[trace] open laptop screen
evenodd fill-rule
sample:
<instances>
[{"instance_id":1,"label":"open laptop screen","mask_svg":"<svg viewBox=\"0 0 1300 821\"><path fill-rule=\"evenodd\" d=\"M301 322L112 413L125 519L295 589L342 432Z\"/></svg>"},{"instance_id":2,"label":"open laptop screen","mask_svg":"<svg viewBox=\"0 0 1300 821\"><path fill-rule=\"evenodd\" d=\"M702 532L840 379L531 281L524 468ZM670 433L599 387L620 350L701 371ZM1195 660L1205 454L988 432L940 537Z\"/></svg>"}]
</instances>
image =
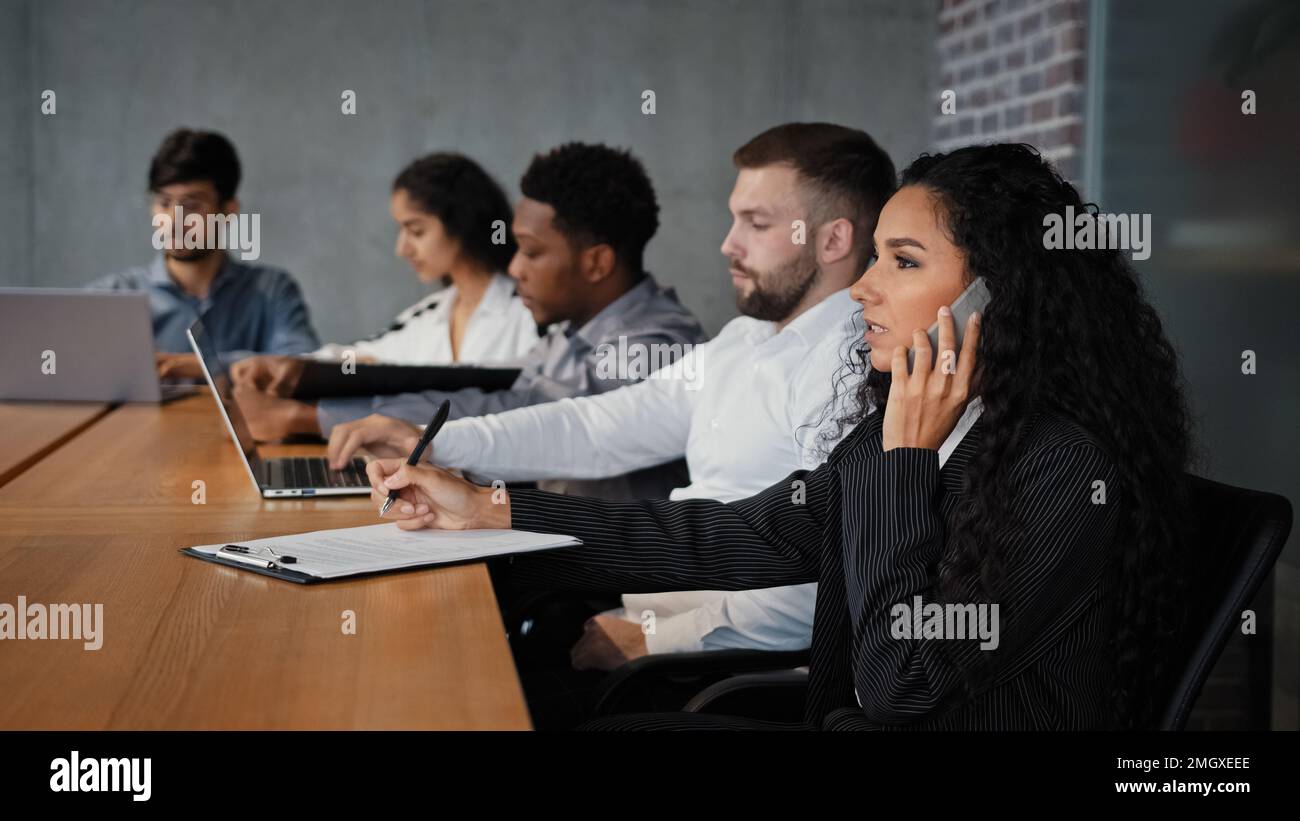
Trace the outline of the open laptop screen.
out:
<instances>
[{"instance_id":1,"label":"open laptop screen","mask_svg":"<svg viewBox=\"0 0 1300 821\"><path fill-rule=\"evenodd\" d=\"M103 292L69 289L0 288L0 399L115 402L132 401L158 402L160 398L148 295L141 293Z\"/></svg>"},{"instance_id":2,"label":"open laptop screen","mask_svg":"<svg viewBox=\"0 0 1300 821\"><path fill-rule=\"evenodd\" d=\"M197 319L188 330L191 343L200 359L210 386L221 408L229 429L246 459L255 483L260 485L259 481L261 460L253 437L232 394L231 382L226 367L205 331L202 321Z\"/></svg>"}]
</instances>

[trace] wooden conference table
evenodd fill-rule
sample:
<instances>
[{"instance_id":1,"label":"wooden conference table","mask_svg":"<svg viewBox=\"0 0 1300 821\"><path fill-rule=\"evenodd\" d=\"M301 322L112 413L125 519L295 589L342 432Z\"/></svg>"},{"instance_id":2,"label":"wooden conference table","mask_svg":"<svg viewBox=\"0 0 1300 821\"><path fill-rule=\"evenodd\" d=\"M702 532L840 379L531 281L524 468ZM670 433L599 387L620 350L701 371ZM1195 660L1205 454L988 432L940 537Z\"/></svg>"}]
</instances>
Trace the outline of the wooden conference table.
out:
<instances>
[{"instance_id":1,"label":"wooden conference table","mask_svg":"<svg viewBox=\"0 0 1300 821\"><path fill-rule=\"evenodd\" d=\"M129 404L109 410L104 406L0 403L0 603L103 604L102 648L90 651L78 640L0 640L0 729L525 729L531 726L486 568L482 563L302 586L185 557L177 548L377 522L369 498L271 501L258 497L208 394L161 405ZM267 455L323 453L323 446L267 447ZM355 613L355 634L344 633L344 611ZM204 504L195 503L197 482L203 482Z\"/></svg>"},{"instance_id":2,"label":"wooden conference table","mask_svg":"<svg viewBox=\"0 0 1300 821\"><path fill-rule=\"evenodd\" d=\"M0 487L93 423L109 411L109 405L100 403L5 402L0 402Z\"/></svg>"}]
</instances>

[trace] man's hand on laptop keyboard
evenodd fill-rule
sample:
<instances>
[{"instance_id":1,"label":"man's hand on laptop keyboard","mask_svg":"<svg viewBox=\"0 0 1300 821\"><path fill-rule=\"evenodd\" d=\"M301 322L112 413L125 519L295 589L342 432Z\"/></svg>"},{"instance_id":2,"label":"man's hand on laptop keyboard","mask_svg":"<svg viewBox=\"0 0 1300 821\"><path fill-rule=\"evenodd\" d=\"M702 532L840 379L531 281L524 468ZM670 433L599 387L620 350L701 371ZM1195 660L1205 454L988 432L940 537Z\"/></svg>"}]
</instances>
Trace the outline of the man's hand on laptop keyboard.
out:
<instances>
[{"instance_id":1,"label":"man's hand on laptop keyboard","mask_svg":"<svg viewBox=\"0 0 1300 821\"><path fill-rule=\"evenodd\" d=\"M335 425L331 433L328 448L328 462L333 469L340 469L363 447L378 457L407 457L415 447L422 432L422 428L398 419L378 414L373 414L360 420ZM431 458L431 450L426 450L425 459Z\"/></svg>"},{"instance_id":2,"label":"man's hand on laptop keyboard","mask_svg":"<svg viewBox=\"0 0 1300 821\"><path fill-rule=\"evenodd\" d=\"M155 354L158 375L160 380L172 381L179 380L204 380L203 372L196 355L192 353L167 353L159 352Z\"/></svg>"}]
</instances>

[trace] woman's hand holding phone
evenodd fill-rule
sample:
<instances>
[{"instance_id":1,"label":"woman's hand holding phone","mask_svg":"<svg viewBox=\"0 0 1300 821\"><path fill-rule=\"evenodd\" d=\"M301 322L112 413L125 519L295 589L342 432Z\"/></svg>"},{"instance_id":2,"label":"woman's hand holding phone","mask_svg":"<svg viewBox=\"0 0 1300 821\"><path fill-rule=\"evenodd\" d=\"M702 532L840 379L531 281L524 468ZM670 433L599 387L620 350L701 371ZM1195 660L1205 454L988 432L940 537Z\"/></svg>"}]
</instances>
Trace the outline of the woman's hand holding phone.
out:
<instances>
[{"instance_id":1,"label":"woman's hand holding phone","mask_svg":"<svg viewBox=\"0 0 1300 821\"><path fill-rule=\"evenodd\" d=\"M937 450L952 431L963 414L970 396L970 387L975 370L980 328L979 312L972 313L967 322L960 352L955 349L956 334L952 310L946 305L938 310L939 356L933 356L929 336L923 329L912 332L916 364L910 374L908 368L908 348L900 345L894 349L891 361L891 386L886 404L882 433L882 450L905 447Z\"/></svg>"}]
</instances>

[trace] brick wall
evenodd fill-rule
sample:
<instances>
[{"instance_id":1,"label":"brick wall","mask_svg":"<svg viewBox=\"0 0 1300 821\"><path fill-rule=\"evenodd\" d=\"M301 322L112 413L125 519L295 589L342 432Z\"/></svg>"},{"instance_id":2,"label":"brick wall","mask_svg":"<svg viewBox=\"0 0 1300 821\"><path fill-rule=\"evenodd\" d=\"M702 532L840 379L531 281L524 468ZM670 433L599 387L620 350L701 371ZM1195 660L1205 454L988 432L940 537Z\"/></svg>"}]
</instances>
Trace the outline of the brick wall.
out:
<instances>
[{"instance_id":1,"label":"brick wall","mask_svg":"<svg viewBox=\"0 0 1300 821\"><path fill-rule=\"evenodd\" d=\"M991 142L1026 142L1038 148L1070 181L1080 182L1084 132L1084 94L1086 70L1087 0L939 0L938 80L932 138L936 150L948 150L968 144ZM944 114L939 107L940 96L945 89L955 92L955 112Z\"/></svg>"}]
</instances>

